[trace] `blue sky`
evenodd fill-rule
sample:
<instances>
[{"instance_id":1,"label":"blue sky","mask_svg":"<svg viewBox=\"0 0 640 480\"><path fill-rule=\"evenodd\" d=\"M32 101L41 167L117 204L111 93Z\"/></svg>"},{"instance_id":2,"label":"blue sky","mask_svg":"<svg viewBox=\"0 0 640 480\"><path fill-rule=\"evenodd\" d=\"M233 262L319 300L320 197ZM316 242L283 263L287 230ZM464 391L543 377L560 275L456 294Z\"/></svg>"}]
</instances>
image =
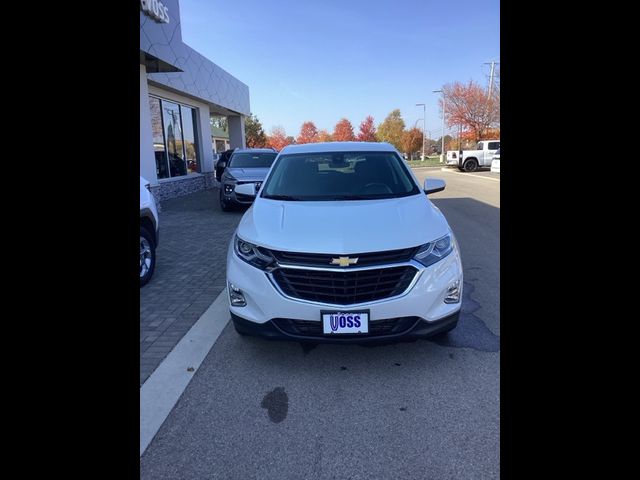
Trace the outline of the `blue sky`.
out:
<instances>
[{"instance_id":1,"label":"blue sky","mask_svg":"<svg viewBox=\"0 0 640 480\"><path fill-rule=\"evenodd\" d=\"M489 69L484 63L499 59L499 0L367 0L236 0L180 0L183 41L249 86L252 113L257 115L267 132L276 124L284 127L288 135L297 136L303 121L313 120L318 128L332 131L339 118L348 117L357 133L360 122L370 113L378 126L392 109L399 108L408 127L422 117L422 107L416 107L415 103L427 103L427 129L435 139L441 135L441 119L437 95L431 92L452 81L467 82L472 79L486 86Z\"/></svg>"}]
</instances>

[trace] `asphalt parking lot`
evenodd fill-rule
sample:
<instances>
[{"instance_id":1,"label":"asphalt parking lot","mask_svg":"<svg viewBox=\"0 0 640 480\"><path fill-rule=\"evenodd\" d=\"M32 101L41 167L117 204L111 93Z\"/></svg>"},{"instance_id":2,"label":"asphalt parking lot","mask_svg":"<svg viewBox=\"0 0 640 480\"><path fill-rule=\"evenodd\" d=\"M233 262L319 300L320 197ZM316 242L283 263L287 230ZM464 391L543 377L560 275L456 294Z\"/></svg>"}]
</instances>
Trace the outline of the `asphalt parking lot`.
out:
<instances>
[{"instance_id":1,"label":"asphalt parking lot","mask_svg":"<svg viewBox=\"0 0 640 480\"><path fill-rule=\"evenodd\" d=\"M436 339L369 347L353 345L305 345L238 336L228 323L140 460L142 479L225 479L434 478L499 478L500 470L499 430L500 424L500 281L500 186L499 175L485 172L467 174L436 169L415 169L420 181L428 176L446 179L447 189L430 197L447 218L460 243L465 276L465 287L460 323L454 331ZM226 255L226 244L242 213L223 214L217 207L215 191L206 191L163 207L161 221L166 223L156 274L156 290L141 291L141 312L162 289L171 290L173 283L185 282L198 289L190 317L167 323L185 325L224 288L224 264L220 265L215 252L207 262L201 259L217 246ZM180 240L192 231L206 244L184 254ZM189 269L206 270L196 283L188 276ZM181 260L160 258L178 252ZM199 264L187 266L192 255Z\"/></svg>"}]
</instances>

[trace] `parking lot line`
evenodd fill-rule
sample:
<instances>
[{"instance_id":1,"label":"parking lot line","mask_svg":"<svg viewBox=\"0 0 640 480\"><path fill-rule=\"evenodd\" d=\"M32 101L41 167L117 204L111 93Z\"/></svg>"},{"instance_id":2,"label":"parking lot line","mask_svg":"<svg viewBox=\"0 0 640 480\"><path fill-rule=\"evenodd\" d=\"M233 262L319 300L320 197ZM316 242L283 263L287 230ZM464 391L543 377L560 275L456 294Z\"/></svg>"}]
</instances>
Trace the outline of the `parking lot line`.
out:
<instances>
[{"instance_id":1,"label":"parking lot line","mask_svg":"<svg viewBox=\"0 0 640 480\"><path fill-rule=\"evenodd\" d=\"M441 167L441 171L452 173L454 174L467 176L486 179L494 181L500 182L500 179L481 175L478 175L470 173L465 173L453 170L446 167Z\"/></svg>"},{"instance_id":2,"label":"parking lot line","mask_svg":"<svg viewBox=\"0 0 640 480\"><path fill-rule=\"evenodd\" d=\"M224 289L215 300L162 362L142 386L140 390L140 457L142 455L171 411L226 325L230 317L226 289Z\"/></svg>"}]
</instances>

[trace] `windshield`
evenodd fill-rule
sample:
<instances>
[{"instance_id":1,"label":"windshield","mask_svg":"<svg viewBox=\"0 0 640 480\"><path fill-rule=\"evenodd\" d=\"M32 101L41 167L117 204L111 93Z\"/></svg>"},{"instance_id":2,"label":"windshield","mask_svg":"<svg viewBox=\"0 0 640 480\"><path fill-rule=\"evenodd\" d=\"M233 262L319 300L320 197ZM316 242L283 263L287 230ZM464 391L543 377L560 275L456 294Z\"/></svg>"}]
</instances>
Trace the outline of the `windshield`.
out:
<instances>
[{"instance_id":1,"label":"windshield","mask_svg":"<svg viewBox=\"0 0 640 480\"><path fill-rule=\"evenodd\" d=\"M269 168L278 154L275 152L266 152L264 153L237 153L232 155L228 166L234 168Z\"/></svg>"},{"instance_id":2,"label":"windshield","mask_svg":"<svg viewBox=\"0 0 640 480\"><path fill-rule=\"evenodd\" d=\"M420 190L413 180L399 156L392 152L332 152L324 153L291 154L282 156L275 165L263 189L261 197L282 200L362 200L400 197L417 194Z\"/></svg>"}]
</instances>

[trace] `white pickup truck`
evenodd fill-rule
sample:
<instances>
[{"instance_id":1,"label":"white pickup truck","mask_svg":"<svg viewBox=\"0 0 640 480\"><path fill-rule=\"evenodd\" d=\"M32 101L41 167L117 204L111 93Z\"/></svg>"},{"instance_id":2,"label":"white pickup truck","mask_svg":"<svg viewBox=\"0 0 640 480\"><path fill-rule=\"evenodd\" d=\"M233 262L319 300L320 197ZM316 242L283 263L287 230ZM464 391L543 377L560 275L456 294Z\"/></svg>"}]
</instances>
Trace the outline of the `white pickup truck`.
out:
<instances>
[{"instance_id":1,"label":"white pickup truck","mask_svg":"<svg viewBox=\"0 0 640 480\"><path fill-rule=\"evenodd\" d=\"M446 165L450 166L456 166L462 171L471 172L475 171L480 167L490 167L494 154L500 147L500 139L496 140L485 140L478 142L477 146L475 150L454 151L447 151Z\"/></svg>"}]
</instances>

